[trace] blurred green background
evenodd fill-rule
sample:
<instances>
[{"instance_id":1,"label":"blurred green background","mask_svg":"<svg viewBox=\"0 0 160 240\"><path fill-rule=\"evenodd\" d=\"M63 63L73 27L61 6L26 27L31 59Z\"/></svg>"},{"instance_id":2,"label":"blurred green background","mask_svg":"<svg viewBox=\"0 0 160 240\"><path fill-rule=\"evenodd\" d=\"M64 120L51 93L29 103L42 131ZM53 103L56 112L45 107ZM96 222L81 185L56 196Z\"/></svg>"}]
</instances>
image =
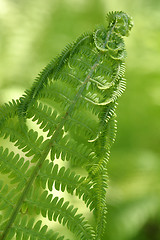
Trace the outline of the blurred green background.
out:
<instances>
[{"instance_id":1,"label":"blurred green background","mask_svg":"<svg viewBox=\"0 0 160 240\"><path fill-rule=\"evenodd\" d=\"M112 146L110 161L108 165L109 185L107 196L108 211L106 232L103 240L160 240L160 145L160 95L160 0L154 0L52 0L0 0L0 105L9 100L18 98L22 95L25 89L30 87L34 79L44 66L53 58L69 43L73 41L84 32L93 30L95 25L102 24L106 24L105 20L105 16L108 11L123 10L133 17L134 23L134 27L129 37L125 39L128 53L128 57L126 61L127 90L120 100L117 113L118 117L118 130L116 143Z\"/></svg>"}]
</instances>

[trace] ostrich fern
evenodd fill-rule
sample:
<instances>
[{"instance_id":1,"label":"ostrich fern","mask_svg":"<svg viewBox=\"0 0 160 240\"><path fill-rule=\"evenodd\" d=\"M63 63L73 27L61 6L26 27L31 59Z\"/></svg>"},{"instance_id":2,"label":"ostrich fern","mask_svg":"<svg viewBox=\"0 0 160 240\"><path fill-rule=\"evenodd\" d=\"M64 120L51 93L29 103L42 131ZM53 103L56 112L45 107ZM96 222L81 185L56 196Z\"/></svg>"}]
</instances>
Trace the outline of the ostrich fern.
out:
<instances>
[{"instance_id":1,"label":"ostrich fern","mask_svg":"<svg viewBox=\"0 0 160 240\"><path fill-rule=\"evenodd\" d=\"M10 102L0 108L0 137L8 140L22 152L18 155L8 148L0 147L0 169L1 177L7 174L9 181L7 186L3 180L0 181L0 239L44 239L61 240L65 238L51 230L47 231L47 226L42 224L41 220L36 221L36 216L42 216L52 221L56 221L65 226L76 235L76 239L87 240L101 240L106 222L106 202L105 198L107 185L107 163L111 146L115 139L116 125L116 117L115 112L118 98L125 89L125 83L124 74L125 68L124 64L126 53L123 36L127 36L132 27L131 18L123 12L112 12L107 15L108 24L107 28L99 27L92 33L83 34L77 41L67 46L61 54L51 62L39 75L29 90L18 100ZM68 201L54 196L53 185L56 190L73 194L80 198L93 213L96 220L96 229L89 224L82 214L77 214L77 209ZM85 177L73 172L73 166L84 168L87 173ZM35 122L38 127L46 133L46 137L31 128L29 121ZM54 163L55 158L70 162L69 167L62 167Z\"/></svg>"}]
</instances>

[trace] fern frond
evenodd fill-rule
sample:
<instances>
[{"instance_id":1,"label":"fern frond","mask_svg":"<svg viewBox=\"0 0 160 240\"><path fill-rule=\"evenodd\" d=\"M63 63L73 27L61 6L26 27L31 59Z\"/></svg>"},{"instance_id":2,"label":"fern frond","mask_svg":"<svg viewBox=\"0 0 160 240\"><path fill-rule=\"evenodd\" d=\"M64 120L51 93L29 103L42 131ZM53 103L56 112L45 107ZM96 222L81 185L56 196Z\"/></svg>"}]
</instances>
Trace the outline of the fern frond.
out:
<instances>
[{"instance_id":1,"label":"fern frond","mask_svg":"<svg viewBox=\"0 0 160 240\"><path fill-rule=\"evenodd\" d=\"M40 147L42 144L43 140L43 136L38 137L38 132L35 131L31 129L24 134L21 129L21 126L17 125L17 121L15 124L11 121L8 121L8 123L0 132L1 136L5 139L9 137L10 141L11 142L15 144L13 145L17 147L17 148L22 150L22 152L24 152L27 157L33 156L34 154L33 162L37 160L40 156L41 155L41 151Z\"/></svg>"},{"instance_id":2,"label":"fern frond","mask_svg":"<svg viewBox=\"0 0 160 240\"><path fill-rule=\"evenodd\" d=\"M2 147L0 147L0 173L4 174L8 174L8 178L12 179L11 180L11 184L19 183L19 184L16 189L23 188L25 184L27 181L29 173L28 169L30 162L29 164L29 159L28 161L24 161L26 160L18 154L15 155L13 151L9 153L9 150L6 148L4 151Z\"/></svg>"},{"instance_id":3,"label":"fern frond","mask_svg":"<svg viewBox=\"0 0 160 240\"><path fill-rule=\"evenodd\" d=\"M63 193L65 190L72 195L74 194L83 200L86 204L92 211L93 204L90 204L94 202L93 201L94 192L92 188L93 184L90 182L86 181L86 177L82 177L74 172L69 169L71 168L60 167L62 168L58 169L58 164L54 165L53 162L49 162L49 160L45 160L43 168L40 171L37 177L38 182L39 182L43 189L46 189L46 183L48 188L51 192L53 190L53 186L57 191L61 190Z\"/></svg>"},{"instance_id":4,"label":"fern frond","mask_svg":"<svg viewBox=\"0 0 160 240\"><path fill-rule=\"evenodd\" d=\"M17 113L18 105L19 105L19 101L18 100L14 101L16 100L11 100L13 101L6 104L0 108L0 129L2 128L4 123L9 119L14 117Z\"/></svg>"},{"instance_id":5,"label":"fern frond","mask_svg":"<svg viewBox=\"0 0 160 240\"><path fill-rule=\"evenodd\" d=\"M94 190L96 194L96 198L95 201L97 205L96 210L94 211L96 216L97 222L96 235L95 240L99 240L103 234L105 229L106 221L107 206L106 205L106 190L108 186L107 183L108 178L107 174L107 170L104 166L103 169L104 170L99 171L93 178L94 186Z\"/></svg>"},{"instance_id":6,"label":"fern frond","mask_svg":"<svg viewBox=\"0 0 160 240\"><path fill-rule=\"evenodd\" d=\"M46 226L42 226L42 222L31 218L39 216L47 218L51 221L57 221L68 228L75 235L76 239L85 240L100 240L105 229L107 208L105 199L107 188L107 165L111 147L116 137L116 113L117 101L125 89L125 83L124 74L125 68L124 64L126 53L123 36L127 36L132 26L131 18L123 12L112 12L107 17L109 22L107 28L97 27L93 33L85 33L74 42L66 47L58 57L51 61L38 76L30 89L25 91L24 95L18 100L10 102L0 108L0 137L9 140L20 153L16 154L9 148L0 148L0 173L10 180L7 186L0 181L0 207L1 213L0 236L1 240L7 239L44 239L61 240L65 237L59 237L56 233L48 231ZM77 209L69 201L65 202L63 198L54 197L54 188L63 193L67 191L70 195L74 195L84 202L94 214L97 226L93 228L82 214L77 214ZM83 177L72 170L73 166L84 168L86 173ZM59 166L53 162L60 159L64 161L69 161L68 168ZM42 131L33 130L35 125Z\"/></svg>"},{"instance_id":7,"label":"fern frond","mask_svg":"<svg viewBox=\"0 0 160 240\"><path fill-rule=\"evenodd\" d=\"M36 222L35 222L34 218L32 218L28 219L27 216L22 216L24 215L19 214L16 219L14 223L10 229L8 234L7 237L8 240L12 240L15 235L16 237L16 239L23 240L31 239L40 240L44 239L45 240L64 240L64 236L59 236L59 233L55 233L55 232L51 230L47 231L47 225L42 225L42 221L40 220ZM1 225L1 229L3 229L3 225L5 225L5 223L4 221Z\"/></svg>"},{"instance_id":8,"label":"fern frond","mask_svg":"<svg viewBox=\"0 0 160 240\"><path fill-rule=\"evenodd\" d=\"M39 75L36 79L31 88L31 90L27 90L23 96L23 97L20 98L20 104L18 110L18 115L20 119L24 117L22 116L25 115L29 106L36 100L40 92L44 87L44 86L48 84L50 79L56 79L57 75L61 69L61 68L67 59L68 59L70 51L72 48L72 44L70 44L62 51L61 55L60 55L49 63Z\"/></svg>"},{"instance_id":9,"label":"fern frond","mask_svg":"<svg viewBox=\"0 0 160 240\"><path fill-rule=\"evenodd\" d=\"M56 158L59 158L61 154L62 161L63 160L71 161L72 164L77 166L81 164L86 165L87 165L88 162L92 160L92 155L91 157L92 150L85 145L83 144L78 144L74 139L70 139L68 135L63 136L60 141L54 144L54 147L51 148L51 159L54 161L56 155Z\"/></svg>"},{"instance_id":10,"label":"fern frond","mask_svg":"<svg viewBox=\"0 0 160 240\"><path fill-rule=\"evenodd\" d=\"M47 137L50 137L52 135L56 128L57 123L58 125L59 119L57 113L57 111L56 111L44 104L35 102L35 103L32 107L32 109L29 109L27 114L27 118L30 119L32 119L33 122L37 121L36 123L41 126L38 127L45 132L49 131L48 132Z\"/></svg>"},{"instance_id":11,"label":"fern frond","mask_svg":"<svg viewBox=\"0 0 160 240\"><path fill-rule=\"evenodd\" d=\"M18 198L20 194L21 193L14 188L10 190L8 185L4 184L3 181L0 181L0 210L4 212L3 213L2 220L4 221L10 217L10 215L14 208L15 203L16 203Z\"/></svg>"},{"instance_id":12,"label":"fern frond","mask_svg":"<svg viewBox=\"0 0 160 240\"><path fill-rule=\"evenodd\" d=\"M74 205L69 205L69 202L64 202L64 198L57 199L59 198L57 197L53 198L53 195L51 194L48 195L48 191L44 191L39 198L38 200L37 197L37 192L33 191L31 195L27 198L26 198L25 202L28 208L28 211L32 213L35 210L36 213L41 213L43 217L49 216L47 217L50 221L54 220L54 221L58 220L58 222L65 226L66 225L69 230L75 234L78 239L80 239L84 240L88 239L92 240L94 236L94 232L91 226L90 226L82 215L83 214L76 214L76 213L78 209L73 206Z\"/></svg>"}]
</instances>

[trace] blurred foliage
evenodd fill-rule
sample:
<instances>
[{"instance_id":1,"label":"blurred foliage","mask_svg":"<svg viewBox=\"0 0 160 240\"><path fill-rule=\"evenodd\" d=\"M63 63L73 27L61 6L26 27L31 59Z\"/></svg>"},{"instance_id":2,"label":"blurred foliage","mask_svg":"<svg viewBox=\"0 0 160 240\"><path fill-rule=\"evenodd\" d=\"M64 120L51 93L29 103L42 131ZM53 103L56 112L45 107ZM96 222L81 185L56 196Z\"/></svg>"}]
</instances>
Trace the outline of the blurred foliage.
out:
<instances>
[{"instance_id":1,"label":"blurred foliage","mask_svg":"<svg viewBox=\"0 0 160 240\"><path fill-rule=\"evenodd\" d=\"M32 84L33 80L42 68L64 48L66 44L74 40L85 31L92 31L97 24L105 24L105 16L108 11L117 10L123 10L133 17L135 25L130 37L126 39L126 43L128 54L126 65L127 90L121 99L117 110L118 120L118 127L117 140L112 148L110 161L108 165L109 179L109 187L107 196L108 208L108 221L104 238L108 240L156 240L160 239L160 129L160 55L160 1L158 0L87 0L33 0L24 1L16 0L0 0L0 48L1 56L0 79L0 102L1 104L13 98L18 98L22 95L24 90Z\"/></svg>"}]
</instances>

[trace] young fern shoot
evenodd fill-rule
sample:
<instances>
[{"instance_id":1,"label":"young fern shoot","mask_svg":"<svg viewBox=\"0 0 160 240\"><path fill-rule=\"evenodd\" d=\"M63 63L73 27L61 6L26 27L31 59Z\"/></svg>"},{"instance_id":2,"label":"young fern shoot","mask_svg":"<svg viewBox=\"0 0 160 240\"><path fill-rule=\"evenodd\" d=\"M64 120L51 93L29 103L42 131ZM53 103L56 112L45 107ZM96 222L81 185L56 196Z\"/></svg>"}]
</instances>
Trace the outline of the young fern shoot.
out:
<instances>
[{"instance_id":1,"label":"young fern shoot","mask_svg":"<svg viewBox=\"0 0 160 240\"><path fill-rule=\"evenodd\" d=\"M37 221L35 217L40 216L47 218L51 221L56 221L65 226L75 235L76 239L85 240L102 240L106 222L106 209L107 165L111 146L115 139L116 129L116 117L115 113L118 97L122 95L126 85L124 77L126 52L123 37L128 36L133 24L131 19L126 13L117 11L108 13L107 17L108 27L97 27L94 32L84 34L75 42L67 46L58 57L51 61L48 65L39 75L31 87L19 100L10 102L0 108L0 138L8 139L22 152L22 156L13 152L8 148L0 147L0 171L2 178L5 173L11 181L6 185L1 179L0 184L0 239L38 239L44 239L61 240L66 238L52 231L47 231L47 226L42 224L41 220ZM64 198L55 197L53 193L48 192L53 190L53 185L58 191L67 192L80 198L93 213L96 220L96 228L90 225L82 214L76 214L77 210L69 201L65 202ZM36 123L40 129L47 133L46 138L29 126L28 119ZM69 168L61 167L53 162L60 157L64 161L70 161ZM72 170L73 166L85 168L87 173L84 178Z\"/></svg>"}]
</instances>

